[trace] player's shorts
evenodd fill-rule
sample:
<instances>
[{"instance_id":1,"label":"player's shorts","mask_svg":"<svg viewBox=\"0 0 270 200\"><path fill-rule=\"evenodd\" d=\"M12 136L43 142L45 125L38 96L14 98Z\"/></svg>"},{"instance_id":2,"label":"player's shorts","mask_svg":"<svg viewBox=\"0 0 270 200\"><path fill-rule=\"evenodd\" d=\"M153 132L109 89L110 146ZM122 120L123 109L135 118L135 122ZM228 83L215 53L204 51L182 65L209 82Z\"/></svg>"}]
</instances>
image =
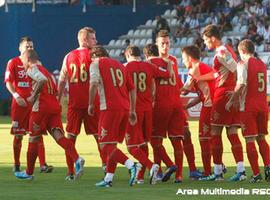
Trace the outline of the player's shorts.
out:
<instances>
[{"instance_id":1,"label":"player's shorts","mask_svg":"<svg viewBox=\"0 0 270 200\"><path fill-rule=\"evenodd\" d=\"M127 128L129 117L129 112L127 111L100 111L100 116L98 130L98 135L99 143L102 144L109 144L122 143L124 139Z\"/></svg>"},{"instance_id":2,"label":"player's shorts","mask_svg":"<svg viewBox=\"0 0 270 200\"><path fill-rule=\"evenodd\" d=\"M134 146L139 146L146 143L150 141L152 132L152 110L148 111L140 112L137 112L137 123L133 126L129 124L128 125L127 131L125 137L127 146L129 147Z\"/></svg>"},{"instance_id":3,"label":"player's shorts","mask_svg":"<svg viewBox=\"0 0 270 200\"><path fill-rule=\"evenodd\" d=\"M63 132L63 127L61 117L61 113L47 113L31 112L29 123L30 136L33 137L42 135L45 131L46 130L51 133L53 129L58 129Z\"/></svg>"},{"instance_id":4,"label":"player's shorts","mask_svg":"<svg viewBox=\"0 0 270 200\"><path fill-rule=\"evenodd\" d=\"M268 133L267 126L268 128L268 111L264 111L266 112L240 112L241 114L241 125L242 133L244 137L250 137L260 135L267 135Z\"/></svg>"},{"instance_id":5,"label":"player's shorts","mask_svg":"<svg viewBox=\"0 0 270 200\"><path fill-rule=\"evenodd\" d=\"M240 112L237 110L233 108L231 108L228 112L225 108L226 103L229 101L229 96L227 96L227 92L229 92L230 91L226 88L217 88L215 92L212 109L211 114L211 125L218 126L226 126L224 127L236 126L240 127Z\"/></svg>"},{"instance_id":6,"label":"player's shorts","mask_svg":"<svg viewBox=\"0 0 270 200\"><path fill-rule=\"evenodd\" d=\"M98 135L98 127L99 111L95 110L94 115L95 116L92 116L88 115L88 109L81 109L68 107L67 118L67 122L66 131L71 134L76 136L80 134L81 126L82 122L84 125L84 127L86 134Z\"/></svg>"},{"instance_id":7,"label":"player's shorts","mask_svg":"<svg viewBox=\"0 0 270 200\"><path fill-rule=\"evenodd\" d=\"M211 125L210 120L212 107L208 107L202 106L201 113L200 111L199 128L199 138L200 138L204 139L202 138L210 139L211 137Z\"/></svg>"},{"instance_id":8,"label":"player's shorts","mask_svg":"<svg viewBox=\"0 0 270 200\"><path fill-rule=\"evenodd\" d=\"M24 135L28 133L29 127L28 129L29 123L29 118L31 111L32 107L29 103L27 106L28 107L22 107L18 105L14 99L12 100L11 111L11 117L12 123L11 134L16 135Z\"/></svg>"},{"instance_id":9,"label":"player's shorts","mask_svg":"<svg viewBox=\"0 0 270 200\"><path fill-rule=\"evenodd\" d=\"M184 137L184 123L186 120L185 114L181 108L160 108L158 109L154 109L153 112L153 124L152 137L159 137L166 138L167 136L172 138L175 137Z\"/></svg>"}]
</instances>

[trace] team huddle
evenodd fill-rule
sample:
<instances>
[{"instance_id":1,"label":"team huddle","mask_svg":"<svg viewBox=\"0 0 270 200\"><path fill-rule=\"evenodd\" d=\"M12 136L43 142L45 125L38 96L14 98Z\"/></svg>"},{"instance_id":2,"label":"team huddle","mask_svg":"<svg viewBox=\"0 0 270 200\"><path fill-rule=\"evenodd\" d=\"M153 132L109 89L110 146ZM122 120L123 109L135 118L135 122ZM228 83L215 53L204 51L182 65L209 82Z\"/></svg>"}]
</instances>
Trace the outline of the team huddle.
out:
<instances>
[{"instance_id":1,"label":"team huddle","mask_svg":"<svg viewBox=\"0 0 270 200\"><path fill-rule=\"evenodd\" d=\"M23 37L20 42L19 49L22 55L12 59L8 62L5 78L7 88L13 96L11 111L14 157L14 175L20 179L34 179L35 158L39 157L41 172L50 173L54 167L45 163L45 150L42 135L48 132L65 151L66 161L68 168L66 180L70 181L78 179L83 175L85 161L78 153L75 146L83 122L86 134L93 135L96 141L105 176L103 180L96 183L96 187L111 187L118 162L124 165L130 171L129 185L143 184L146 168L150 172L150 184L155 184L159 181L167 182L175 172L175 183L181 183L183 179L183 157L185 153L189 167L189 178L200 181L223 180L226 168L222 160L223 149L221 133L224 127L231 145L231 149L237 166L236 172L228 181L242 181L247 179L244 165L243 148L237 132L240 127L245 138L247 155L253 174L249 182L254 183L263 181L258 162L258 154L255 143L257 142L264 164L265 181L270 181L270 149L265 137L267 135L268 111L266 88L266 65L256 56L254 44L249 40L242 40L238 47L241 59L237 64L237 57L231 48L222 44L219 29L214 25L208 25L203 32L203 38L207 48L216 50L212 67L200 62L200 50L194 45L183 47L182 52L183 63L188 68L188 79L184 84L178 75L177 59L169 54L170 44L170 39L167 31L161 30L157 35L155 44L147 44L142 51L146 60L142 60L141 50L136 46L129 44L124 53L127 61L124 65L117 60L109 57L108 53L104 47L97 45L96 34L95 30L89 27L85 27L79 30L78 37L79 47L65 56L60 74L58 87L47 70L42 65L34 49L32 40L27 37ZM195 163L195 154L185 110L201 102L202 106L199 122L199 136L203 166L203 173L198 170ZM67 82L69 87L66 135L63 129L61 118L61 108L60 104ZM29 139L27 155L27 167L25 171L20 170L20 153L22 136L29 132ZM168 137L174 150L174 161L169 157L163 144L163 139ZM134 162L116 146L125 140L128 151L139 162ZM180 94L185 95L189 93L196 93L197 97L183 106ZM148 142L153 147L153 160L149 159ZM166 170L162 172L161 161L166 165ZM212 173L211 162L213 157L214 169Z\"/></svg>"}]
</instances>

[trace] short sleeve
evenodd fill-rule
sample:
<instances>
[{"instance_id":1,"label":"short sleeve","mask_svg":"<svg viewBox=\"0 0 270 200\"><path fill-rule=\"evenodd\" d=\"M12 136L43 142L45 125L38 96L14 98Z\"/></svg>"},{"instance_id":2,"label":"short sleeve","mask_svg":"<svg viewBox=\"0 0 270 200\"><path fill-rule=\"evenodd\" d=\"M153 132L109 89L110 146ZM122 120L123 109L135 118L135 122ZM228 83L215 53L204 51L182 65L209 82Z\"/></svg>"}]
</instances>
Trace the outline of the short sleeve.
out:
<instances>
[{"instance_id":1,"label":"short sleeve","mask_svg":"<svg viewBox=\"0 0 270 200\"><path fill-rule=\"evenodd\" d=\"M14 62L12 60L12 59L8 61L5 73L5 76L4 81L7 82L13 82L15 80L14 73Z\"/></svg>"},{"instance_id":2,"label":"short sleeve","mask_svg":"<svg viewBox=\"0 0 270 200\"><path fill-rule=\"evenodd\" d=\"M247 62L243 63L245 62L240 62L239 64L238 62L237 69L237 85L246 85L247 83L247 67L248 63Z\"/></svg>"},{"instance_id":3,"label":"short sleeve","mask_svg":"<svg viewBox=\"0 0 270 200\"><path fill-rule=\"evenodd\" d=\"M69 55L66 55L63 61L62 67L60 72L59 81L66 81L68 79L67 64L67 56Z\"/></svg>"},{"instance_id":4,"label":"short sleeve","mask_svg":"<svg viewBox=\"0 0 270 200\"><path fill-rule=\"evenodd\" d=\"M91 63L90 68L90 84L97 83L101 82L100 81L100 75L99 64L99 60L95 60Z\"/></svg>"},{"instance_id":5,"label":"short sleeve","mask_svg":"<svg viewBox=\"0 0 270 200\"><path fill-rule=\"evenodd\" d=\"M33 66L27 70L27 74L32 80L33 78L33 80L38 82L39 81L47 80L46 76L39 70L37 66Z\"/></svg>"},{"instance_id":6,"label":"short sleeve","mask_svg":"<svg viewBox=\"0 0 270 200\"><path fill-rule=\"evenodd\" d=\"M217 52L217 57L218 61L230 71L233 72L235 72L237 67L237 64L233 57L229 51L225 49L222 49Z\"/></svg>"}]
</instances>

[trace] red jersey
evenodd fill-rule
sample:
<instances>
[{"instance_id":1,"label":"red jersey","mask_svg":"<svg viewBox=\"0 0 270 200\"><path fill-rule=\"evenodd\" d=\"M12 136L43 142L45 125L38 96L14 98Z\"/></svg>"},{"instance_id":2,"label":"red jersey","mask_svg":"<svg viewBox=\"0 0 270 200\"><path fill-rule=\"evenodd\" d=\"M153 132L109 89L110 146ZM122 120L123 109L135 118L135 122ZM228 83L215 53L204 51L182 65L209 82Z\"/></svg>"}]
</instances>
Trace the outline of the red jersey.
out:
<instances>
[{"instance_id":1,"label":"red jersey","mask_svg":"<svg viewBox=\"0 0 270 200\"><path fill-rule=\"evenodd\" d=\"M201 62L200 61L197 65L189 69L188 74L188 78L185 84L184 83L184 88L191 91L193 90L197 91L201 101L202 101L203 105L207 107L211 107L213 103L214 92L215 86L215 82L214 80L206 81L202 81L195 83L197 82L192 81L192 77L195 76L197 77L202 75L207 74L213 71L210 66L207 65Z\"/></svg>"},{"instance_id":2,"label":"red jersey","mask_svg":"<svg viewBox=\"0 0 270 200\"><path fill-rule=\"evenodd\" d=\"M267 98L267 93L266 89L267 85L267 68L265 64L259 59L252 57L246 62L242 62L244 61L239 62L237 69L238 78L237 79L237 84L243 84L247 86L244 89L243 93L241 96L240 107L240 111L257 112L264 111L268 111Z\"/></svg>"},{"instance_id":3,"label":"red jersey","mask_svg":"<svg viewBox=\"0 0 270 200\"><path fill-rule=\"evenodd\" d=\"M129 95L128 91L129 91L135 88L130 77L126 75L126 70L123 64L116 60L111 58L104 57L97 59L91 64L90 71L90 84L94 82L95 83L99 83L99 87L100 105L100 110L108 110L125 111L130 110Z\"/></svg>"},{"instance_id":4,"label":"red jersey","mask_svg":"<svg viewBox=\"0 0 270 200\"><path fill-rule=\"evenodd\" d=\"M45 83L37 99L34 103L32 110L33 112L50 113L60 113L61 109L59 103L57 99L57 88L50 74L43 66L39 65L34 65L36 66L33 66L27 70L27 74L32 81L33 90L36 86L36 82L40 80L47 80L46 85Z\"/></svg>"},{"instance_id":5,"label":"red jersey","mask_svg":"<svg viewBox=\"0 0 270 200\"><path fill-rule=\"evenodd\" d=\"M178 70L177 61L175 57L169 55L169 59L173 62L173 68L175 75L174 77L170 78L158 78L155 80L156 86L155 107L156 108L169 108L182 107L182 105L180 97L180 89L182 88L183 84L181 80L178 75ZM164 59L160 58L154 58L150 59L150 62L162 68L167 69L167 63Z\"/></svg>"},{"instance_id":6,"label":"red jersey","mask_svg":"<svg viewBox=\"0 0 270 200\"><path fill-rule=\"evenodd\" d=\"M232 48L228 46L221 46L216 49L216 53L214 57L213 64L213 68L215 73L216 83L216 88L224 87L232 89L235 87L236 83L236 74L235 74L237 63L236 64L237 57Z\"/></svg>"},{"instance_id":7,"label":"red jersey","mask_svg":"<svg viewBox=\"0 0 270 200\"><path fill-rule=\"evenodd\" d=\"M5 82L9 82L13 83L15 90L20 96L25 98L30 96L32 89L30 82L30 79L29 79L23 66L23 64L20 58L19 57L15 57L9 61L6 68L5 77Z\"/></svg>"},{"instance_id":8,"label":"red jersey","mask_svg":"<svg viewBox=\"0 0 270 200\"><path fill-rule=\"evenodd\" d=\"M88 106L89 92L89 69L91 62L90 53L89 49L85 48L79 48L72 51L66 55L64 59L63 64L60 75L60 79L61 81L66 80L68 80L69 88L69 106L75 108L87 108Z\"/></svg>"},{"instance_id":9,"label":"red jersey","mask_svg":"<svg viewBox=\"0 0 270 200\"><path fill-rule=\"evenodd\" d=\"M162 77L169 78L170 76L169 72L165 69L160 67L158 67L150 63L142 61L132 61L126 64L126 70L129 75L132 79L137 91L136 106L136 111L143 111L152 110L152 80L153 78Z\"/></svg>"}]
</instances>

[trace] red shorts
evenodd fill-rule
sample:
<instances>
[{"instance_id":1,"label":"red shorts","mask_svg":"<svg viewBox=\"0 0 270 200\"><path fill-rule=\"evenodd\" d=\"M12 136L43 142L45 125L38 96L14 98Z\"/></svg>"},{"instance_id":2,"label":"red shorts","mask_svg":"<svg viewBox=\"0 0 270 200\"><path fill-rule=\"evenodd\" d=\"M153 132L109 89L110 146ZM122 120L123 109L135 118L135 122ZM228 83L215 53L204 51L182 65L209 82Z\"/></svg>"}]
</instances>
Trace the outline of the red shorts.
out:
<instances>
[{"instance_id":1,"label":"red shorts","mask_svg":"<svg viewBox=\"0 0 270 200\"><path fill-rule=\"evenodd\" d=\"M126 139L126 143L128 147L133 146L138 146L150 141L152 132L152 110L148 111L142 112L137 112L137 123L133 126L129 124L128 125L127 132L125 137Z\"/></svg>"},{"instance_id":2,"label":"red shorts","mask_svg":"<svg viewBox=\"0 0 270 200\"><path fill-rule=\"evenodd\" d=\"M86 134L98 135L98 125L99 111L95 111L93 116L88 115L88 109L81 109L68 107L67 120L67 124L66 131L71 134L76 136L80 134L81 124L83 123Z\"/></svg>"},{"instance_id":3,"label":"red shorts","mask_svg":"<svg viewBox=\"0 0 270 200\"><path fill-rule=\"evenodd\" d=\"M32 107L29 103L27 106L28 107L22 107L18 105L14 99L12 100L11 111L11 117L12 123L11 134L18 135L23 135L27 134L28 130L29 130L28 125L29 127L29 118L31 111Z\"/></svg>"},{"instance_id":4,"label":"red shorts","mask_svg":"<svg viewBox=\"0 0 270 200\"><path fill-rule=\"evenodd\" d=\"M62 124L61 115L60 113L47 113L31 112L29 123L30 136L38 136L45 132L46 130L51 133L52 130L56 128L61 130L63 133L63 128Z\"/></svg>"},{"instance_id":5,"label":"red shorts","mask_svg":"<svg viewBox=\"0 0 270 200\"><path fill-rule=\"evenodd\" d=\"M268 128L268 111L264 112L241 112L241 125L242 133L244 137L248 137L260 135L267 135L268 133L267 126Z\"/></svg>"},{"instance_id":6,"label":"red shorts","mask_svg":"<svg viewBox=\"0 0 270 200\"><path fill-rule=\"evenodd\" d=\"M127 111L100 111L99 125L98 128L99 143L101 144L112 143L122 143L126 133L129 117L129 112Z\"/></svg>"},{"instance_id":7,"label":"red shorts","mask_svg":"<svg viewBox=\"0 0 270 200\"><path fill-rule=\"evenodd\" d=\"M184 123L186 120L185 114L181 108L165 108L159 109L161 108L157 109L153 109L153 126L152 137L159 137L166 138L166 137L168 133L168 137L184 137Z\"/></svg>"},{"instance_id":8,"label":"red shorts","mask_svg":"<svg viewBox=\"0 0 270 200\"><path fill-rule=\"evenodd\" d=\"M226 95L229 90L225 88L217 88L215 92L212 109L211 114L211 125L218 126L224 126L228 127L233 126L239 126L240 128L240 113L239 111L232 108L230 109L232 110L228 111L225 108L225 106L229 99L228 95L227 97Z\"/></svg>"},{"instance_id":9,"label":"red shorts","mask_svg":"<svg viewBox=\"0 0 270 200\"><path fill-rule=\"evenodd\" d=\"M203 106L200 113L199 126L199 138L211 138L211 125L210 120L212 107L205 107Z\"/></svg>"}]
</instances>

